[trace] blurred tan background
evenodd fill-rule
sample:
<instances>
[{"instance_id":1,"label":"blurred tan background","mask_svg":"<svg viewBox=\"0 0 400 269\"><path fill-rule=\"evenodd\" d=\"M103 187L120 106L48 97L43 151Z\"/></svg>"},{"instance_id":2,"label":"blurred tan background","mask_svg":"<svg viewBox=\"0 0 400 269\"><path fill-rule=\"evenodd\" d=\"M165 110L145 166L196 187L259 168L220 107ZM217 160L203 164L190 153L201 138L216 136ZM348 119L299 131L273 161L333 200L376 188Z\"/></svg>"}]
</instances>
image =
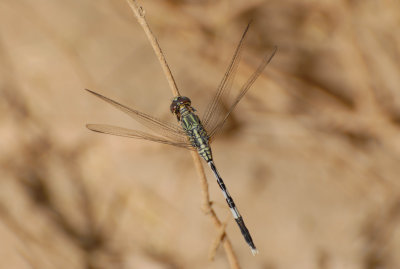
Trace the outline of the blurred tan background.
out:
<instances>
[{"instance_id":1,"label":"blurred tan background","mask_svg":"<svg viewBox=\"0 0 400 269\"><path fill-rule=\"evenodd\" d=\"M222 220L228 222L227 231L243 268L261 268L265 269L400 268L400 138L400 3L394 0L370 1L314 1L300 0L242 1L150 0L140 2L146 10L147 18L163 49L182 94L189 96L201 114L223 75L242 32L249 21L254 20L245 46L243 59L233 87L237 89L275 44L279 47L277 54L234 113L224 133L213 144L215 161L251 232L260 254L253 258L234 222L211 173L207 170L214 207ZM121 112L88 94L82 89L89 88L144 112L173 121L168 109L172 96L158 62L143 32L125 1L107 0L92 1L2 0L0 7L0 268L229 268L221 247L212 263L206 258L217 232L202 211L199 182L189 153L185 150L144 141L92 133L84 127L86 123L106 123L140 129L139 125Z\"/></svg>"}]
</instances>

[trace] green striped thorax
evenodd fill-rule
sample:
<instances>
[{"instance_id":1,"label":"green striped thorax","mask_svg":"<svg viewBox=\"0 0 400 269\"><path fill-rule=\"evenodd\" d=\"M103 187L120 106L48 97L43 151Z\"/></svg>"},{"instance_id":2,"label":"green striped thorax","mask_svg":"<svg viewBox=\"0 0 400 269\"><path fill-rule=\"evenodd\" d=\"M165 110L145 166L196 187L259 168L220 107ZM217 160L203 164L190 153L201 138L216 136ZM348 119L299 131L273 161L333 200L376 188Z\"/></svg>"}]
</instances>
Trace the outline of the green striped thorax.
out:
<instances>
[{"instance_id":1,"label":"green striped thorax","mask_svg":"<svg viewBox=\"0 0 400 269\"><path fill-rule=\"evenodd\" d=\"M209 139L208 135L201 122L198 116L193 112L197 111L191 106L191 100L187 97L179 96L174 98L171 104L170 109L172 113L176 115L177 119L186 133L191 143L197 150L200 156L207 162L212 160L211 148L209 146Z\"/></svg>"}]
</instances>

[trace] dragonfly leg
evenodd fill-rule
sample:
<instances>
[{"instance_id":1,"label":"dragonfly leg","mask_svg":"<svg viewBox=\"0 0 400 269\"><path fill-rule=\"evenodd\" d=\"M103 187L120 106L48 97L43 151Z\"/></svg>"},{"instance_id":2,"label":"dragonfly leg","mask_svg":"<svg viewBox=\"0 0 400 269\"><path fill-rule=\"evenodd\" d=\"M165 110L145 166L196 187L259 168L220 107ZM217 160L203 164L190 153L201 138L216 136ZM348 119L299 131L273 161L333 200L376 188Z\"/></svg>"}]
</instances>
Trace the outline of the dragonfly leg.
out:
<instances>
[{"instance_id":1,"label":"dragonfly leg","mask_svg":"<svg viewBox=\"0 0 400 269\"><path fill-rule=\"evenodd\" d=\"M208 163L212 170L222 191L225 198L228 204L233 216L235 219L245 240L250 247L253 255L257 254L259 252L258 251L254 244L251 236L250 233L245 225L244 221L237 208L224 183L217 170L212 160L208 162Z\"/></svg>"}]
</instances>

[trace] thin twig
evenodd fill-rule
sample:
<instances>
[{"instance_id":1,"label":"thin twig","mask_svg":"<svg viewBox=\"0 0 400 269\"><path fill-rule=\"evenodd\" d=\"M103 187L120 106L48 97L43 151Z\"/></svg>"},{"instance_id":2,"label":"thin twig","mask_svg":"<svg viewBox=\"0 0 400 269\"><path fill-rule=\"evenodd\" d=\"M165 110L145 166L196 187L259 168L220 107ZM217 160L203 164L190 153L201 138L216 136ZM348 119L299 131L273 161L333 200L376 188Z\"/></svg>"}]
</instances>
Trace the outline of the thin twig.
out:
<instances>
[{"instance_id":1,"label":"thin twig","mask_svg":"<svg viewBox=\"0 0 400 269\"><path fill-rule=\"evenodd\" d=\"M214 240L214 241L209 251L209 260L214 260L216 254L221 242L223 242L226 235L226 228L228 220L228 219L224 222L223 222L218 231L218 233Z\"/></svg>"},{"instance_id":2,"label":"thin twig","mask_svg":"<svg viewBox=\"0 0 400 269\"><path fill-rule=\"evenodd\" d=\"M146 34L153 48L156 55L160 62L160 63L174 96L180 96L180 94L170 69L162 51L159 45L157 40L149 27L145 18L145 12L143 8L137 4L136 0L127 0L127 1L139 23L142 27Z\"/></svg>"},{"instance_id":3,"label":"thin twig","mask_svg":"<svg viewBox=\"0 0 400 269\"><path fill-rule=\"evenodd\" d=\"M212 209L209 197L208 185L204 170L199 155L195 151L191 151L191 153L201 185L202 191L202 208L205 213L209 215L218 231L218 236L223 243L223 246L229 263L231 268L236 269L240 268L237 257L233 250L232 245L224 230L224 226L218 218L214 210ZM160 47L155 37L151 31L145 19L145 12L143 8L139 6L135 0L126 0L133 11L139 23L144 30L160 62L174 96L180 95L173 76Z\"/></svg>"}]
</instances>

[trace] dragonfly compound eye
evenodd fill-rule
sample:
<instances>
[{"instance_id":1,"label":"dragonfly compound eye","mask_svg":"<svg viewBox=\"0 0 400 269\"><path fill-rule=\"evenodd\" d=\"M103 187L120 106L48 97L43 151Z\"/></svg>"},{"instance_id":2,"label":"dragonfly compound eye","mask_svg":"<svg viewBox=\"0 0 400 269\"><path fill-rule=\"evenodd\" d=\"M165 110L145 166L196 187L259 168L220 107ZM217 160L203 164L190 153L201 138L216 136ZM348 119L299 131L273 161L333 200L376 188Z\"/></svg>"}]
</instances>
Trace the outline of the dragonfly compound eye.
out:
<instances>
[{"instance_id":1,"label":"dragonfly compound eye","mask_svg":"<svg viewBox=\"0 0 400 269\"><path fill-rule=\"evenodd\" d=\"M191 100L187 97L181 96L179 96L174 98L170 106L170 111L175 114L178 112L179 112L179 107L182 105L191 105Z\"/></svg>"},{"instance_id":2,"label":"dragonfly compound eye","mask_svg":"<svg viewBox=\"0 0 400 269\"><path fill-rule=\"evenodd\" d=\"M175 97L172 102L170 106L170 111L175 114L176 114L176 113L179 108L179 98L181 97Z\"/></svg>"},{"instance_id":3,"label":"dragonfly compound eye","mask_svg":"<svg viewBox=\"0 0 400 269\"><path fill-rule=\"evenodd\" d=\"M179 99L179 101L183 104L187 105L191 105L191 100L187 97L181 96Z\"/></svg>"}]
</instances>

